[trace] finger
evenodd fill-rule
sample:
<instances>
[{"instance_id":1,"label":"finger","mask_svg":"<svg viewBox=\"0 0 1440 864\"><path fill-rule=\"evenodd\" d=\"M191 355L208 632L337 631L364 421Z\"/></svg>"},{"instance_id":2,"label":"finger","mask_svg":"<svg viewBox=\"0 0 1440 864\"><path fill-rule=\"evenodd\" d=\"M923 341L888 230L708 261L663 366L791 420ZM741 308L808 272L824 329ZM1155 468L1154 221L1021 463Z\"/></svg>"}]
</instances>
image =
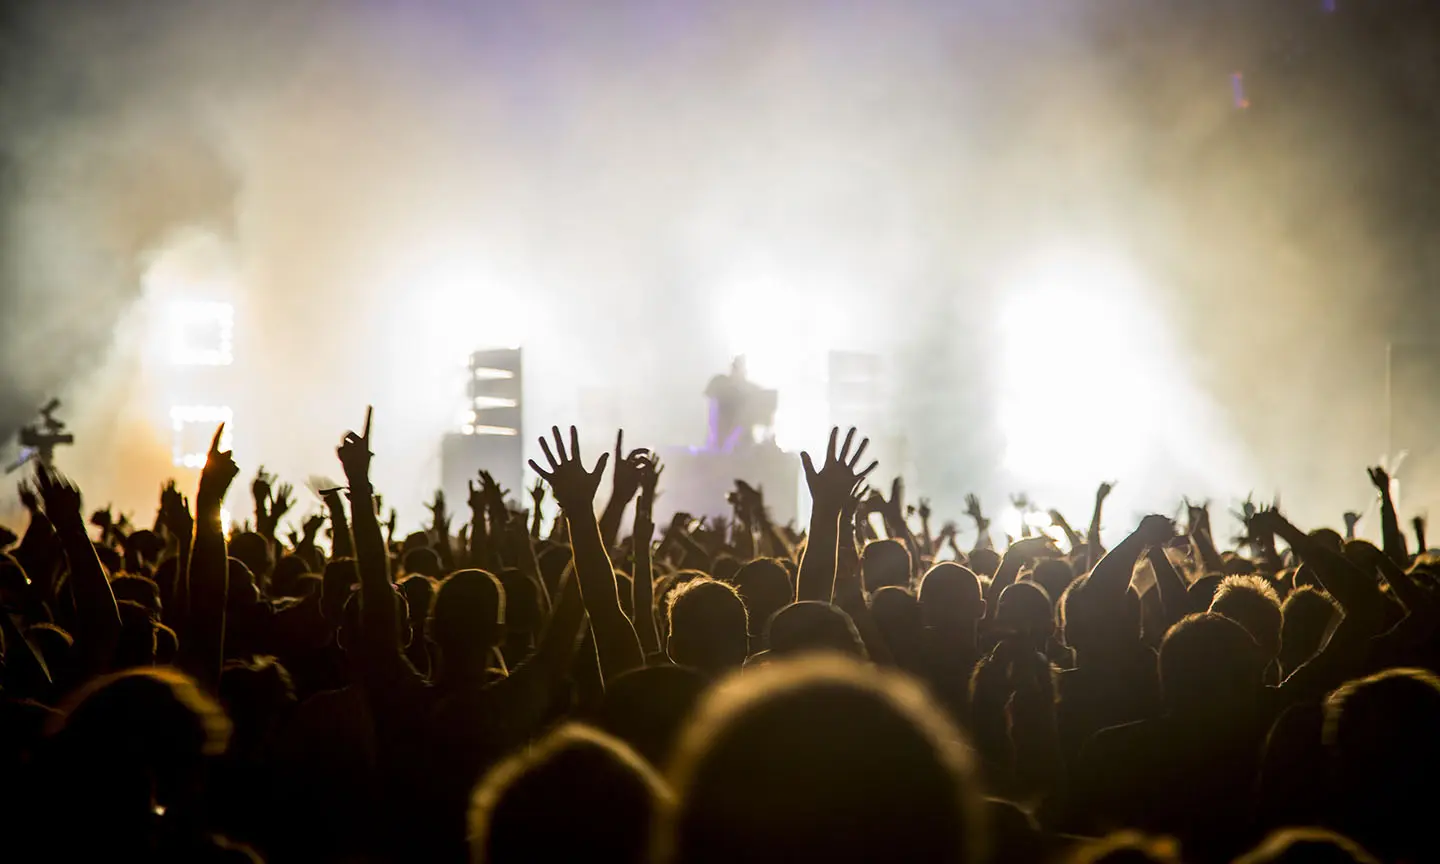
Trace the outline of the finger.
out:
<instances>
[{"instance_id":1,"label":"finger","mask_svg":"<svg viewBox=\"0 0 1440 864\"><path fill-rule=\"evenodd\" d=\"M546 480L550 480L552 475L544 470L532 459L527 461L531 469L539 476Z\"/></svg>"},{"instance_id":2,"label":"finger","mask_svg":"<svg viewBox=\"0 0 1440 864\"><path fill-rule=\"evenodd\" d=\"M851 426L847 433L842 447L839 454L840 459L844 461L849 452L855 437L857 429ZM858 453L856 457L858 460Z\"/></svg>"},{"instance_id":3,"label":"finger","mask_svg":"<svg viewBox=\"0 0 1440 864\"><path fill-rule=\"evenodd\" d=\"M225 423L221 422L217 428L212 439L210 450L211 454L219 454L220 442L224 432L225 427Z\"/></svg>"},{"instance_id":4,"label":"finger","mask_svg":"<svg viewBox=\"0 0 1440 864\"><path fill-rule=\"evenodd\" d=\"M858 464L868 446L870 439L863 438L858 448L847 465L853 470L854 466Z\"/></svg>"},{"instance_id":5,"label":"finger","mask_svg":"<svg viewBox=\"0 0 1440 864\"><path fill-rule=\"evenodd\" d=\"M552 426L552 434L560 460L563 462L568 458L565 450L564 443L561 433L558 426Z\"/></svg>"},{"instance_id":6,"label":"finger","mask_svg":"<svg viewBox=\"0 0 1440 864\"><path fill-rule=\"evenodd\" d=\"M591 472L592 476L598 477L603 474L609 460L609 453L603 453L597 462L595 469Z\"/></svg>"},{"instance_id":7,"label":"finger","mask_svg":"<svg viewBox=\"0 0 1440 864\"><path fill-rule=\"evenodd\" d=\"M367 442L370 440L373 406L367 405L363 430L361 434L361 439Z\"/></svg>"},{"instance_id":8,"label":"finger","mask_svg":"<svg viewBox=\"0 0 1440 864\"><path fill-rule=\"evenodd\" d=\"M878 467L878 460L870 462L870 465L857 475L857 479L863 479Z\"/></svg>"},{"instance_id":9,"label":"finger","mask_svg":"<svg viewBox=\"0 0 1440 864\"><path fill-rule=\"evenodd\" d=\"M573 424L570 428L571 456L574 460L579 461L581 460L578 437L578 430Z\"/></svg>"},{"instance_id":10,"label":"finger","mask_svg":"<svg viewBox=\"0 0 1440 864\"><path fill-rule=\"evenodd\" d=\"M801 455L802 465L807 478L814 478L816 475L812 460L808 452L802 451ZM832 445L833 443L833 435L832 437Z\"/></svg>"},{"instance_id":11,"label":"finger","mask_svg":"<svg viewBox=\"0 0 1440 864\"><path fill-rule=\"evenodd\" d=\"M546 458L550 465L552 470L556 469L559 464L553 454L546 438L542 437L538 440L542 450ZM539 473L543 476L549 477L537 469L537 473Z\"/></svg>"},{"instance_id":12,"label":"finger","mask_svg":"<svg viewBox=\"0 0 1440 864\"><path fill-rule=\"evenodd\" d=\"M839 431L838 427L832 427L832 431L829 438L826 454L826 463L834 461L836 456L838 436Z\"/></svg>"},{"instance_id":13,"label":"finger","mask_svg":"<svg viewBox=\"0 0 1440 864\"><path fill-rule=\"evenodd\" d=\"M615 448L615 456L617 461L621 459L621 455L623 452L623 429L619 429L617 432Z\"/></svg>"}]
</instances>

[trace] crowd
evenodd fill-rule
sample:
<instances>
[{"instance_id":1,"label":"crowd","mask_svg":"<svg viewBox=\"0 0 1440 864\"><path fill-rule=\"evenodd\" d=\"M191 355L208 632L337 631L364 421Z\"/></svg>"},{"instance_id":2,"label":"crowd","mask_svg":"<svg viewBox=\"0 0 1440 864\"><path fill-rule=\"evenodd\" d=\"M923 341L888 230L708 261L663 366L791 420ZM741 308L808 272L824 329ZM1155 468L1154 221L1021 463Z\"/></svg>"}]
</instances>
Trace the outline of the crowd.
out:
<instances>
[{"instance_id":1,"label":"crowd","mask_svg":"<svg viewBox=\"0 0 1440 864\"><path fill-rule=\"evenodd\" d=\"M1213 534L1207 506L1189 505L1185 524L1149 515L1109 550L1100 543L1105 484L1083 535L1052 510L1054 532L994 541L979 500L967 501L976 541L962 550L954 522L935 529L927 502L909 508L898 479L887 495L867 488L866 441L834 431L822 459L801 457L814 508L805 528L772 523L761 491L737 480L726 519L651 521L663 469L651 451L616 449L586 464L574 429L540 440L545 459L526 508L482 471L458 526L438 494L425 531L401 537L372 484L369 413L360 433L347 433L337 451L347 484L322 492L328 512L282 532L296 492L261 471L251 486L255 516L227 535L220 509L240 470L217 431L192 502L171 483L163 488L152 528L84 508L77 488L45 466L20 488L31 518L21 537L0 529L0 861L542 862L696 862L1429 861L1440 756L1440 679L1436 678L1440 559L1407 545L1384 470L1374 469L1384 548L1353 538L1357 515L1345 514L1345 531L1298 529L1275 508L1245 505L1235 551ZM548 491L563 514L547 533L539 514ZM608 468L608 501L595 516Z\"/></svg>"}]
</instances>

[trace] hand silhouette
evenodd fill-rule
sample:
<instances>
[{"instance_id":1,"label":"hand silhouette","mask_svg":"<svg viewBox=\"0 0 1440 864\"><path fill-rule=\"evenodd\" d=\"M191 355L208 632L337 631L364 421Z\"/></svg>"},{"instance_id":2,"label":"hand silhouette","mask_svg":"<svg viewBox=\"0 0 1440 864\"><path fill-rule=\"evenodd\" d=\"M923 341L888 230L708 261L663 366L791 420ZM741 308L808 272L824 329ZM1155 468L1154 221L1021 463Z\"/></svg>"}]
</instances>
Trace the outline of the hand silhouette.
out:
<instances>
[{"instance_id":1,"label":"hand silhouette","mask_svg":"<svg viewBox=\"0 0 1440 864\"><path fill-rule=\"evenodd\" d=\"M817 470L809 453L803 450L801 456L806 479L813 501L817 507L823 507L838 513L843 509L849 497L862 480L879 465L873 461L863 470L857 472L856 467L868 446L869 438L863 439L852 455L851 448L857 430L853 426L848 432L842 447L837 450L839 428L835 427L831 432L825 458L821 468Z\"/></svg>"},{"instance_id":2,"label":"hand silhouette","mask_svg":"<svg viewBox=\"0 0 1440 864\"><path fill-rule=\"evenodd\" d=\"M539 439L542 450L550 467L548 471L544 469L534 460L529 460L530 467L550 485L556 499L563 510L572 513L592 508L595 494L609 459L609 453L602 454L592 472L584 468L579 450L578 432L573 425L570 429L570 447L567 454L559 427L555 426L552 430L555 446L553 453L547 440L543 437Z\"/></svg>"}]
</instances>

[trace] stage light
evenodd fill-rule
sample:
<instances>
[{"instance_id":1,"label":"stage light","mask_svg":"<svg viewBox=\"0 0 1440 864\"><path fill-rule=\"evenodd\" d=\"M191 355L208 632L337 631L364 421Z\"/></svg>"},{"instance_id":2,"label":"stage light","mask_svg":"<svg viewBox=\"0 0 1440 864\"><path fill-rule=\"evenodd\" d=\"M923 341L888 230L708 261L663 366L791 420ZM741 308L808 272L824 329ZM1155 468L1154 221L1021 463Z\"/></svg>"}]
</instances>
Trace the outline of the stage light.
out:
<instances>
[{"instance_id":1,"label":"stage light","mask_svg":"<svg viewBox=\"0 0 1440 864\"><path fill-rule=\"evenodd\" d=\"M170 415L172 427L172 456L174 465L198 470L204 466L216 426L222 422L226 424L220 440L221 450L230 450L233 446L233 410L228 406L192 405L171 406Z\"/></svg>"}]
</instances>

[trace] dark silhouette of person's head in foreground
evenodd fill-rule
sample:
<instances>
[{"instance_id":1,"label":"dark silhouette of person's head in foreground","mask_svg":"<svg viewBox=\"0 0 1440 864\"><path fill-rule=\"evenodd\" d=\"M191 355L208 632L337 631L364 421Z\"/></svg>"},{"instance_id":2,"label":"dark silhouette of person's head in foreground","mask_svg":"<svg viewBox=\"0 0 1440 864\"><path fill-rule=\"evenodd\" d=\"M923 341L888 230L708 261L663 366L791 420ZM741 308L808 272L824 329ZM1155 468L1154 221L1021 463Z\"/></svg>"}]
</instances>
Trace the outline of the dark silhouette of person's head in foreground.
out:
<instances>
[{"instance_id":1,"label":"dark silhouette of person's head in foreground","mask_svg":"<svg viewBox=\"0 0 1440 864\"><path fill-rule=\"evenodd\" d=\"M781 661L731 677L705 697L680 742L669 775L677 798L658 826L657 859L668 863L826 861L830 863L894 861L968 862L981 860L983 845L979 796L962 736L918 686L898 673L881 671L838 656L813 656L793 661Z\"/></svg>"},{"instance_id":2,"label":"dark silhouette of person's head in foreground","mask_svg":"<svg viewBox=\"0 0 1440 864\"><path fill-rule=\"evenodd\" d=\"M476 864L579 861L645 862L657 805L668 797L665 786L652 767L622 742L592 728L573 723L554 731L535 745L506 759L483 778L473 793L469 818L470 860Z\"/></svg>"}]
</instances>

